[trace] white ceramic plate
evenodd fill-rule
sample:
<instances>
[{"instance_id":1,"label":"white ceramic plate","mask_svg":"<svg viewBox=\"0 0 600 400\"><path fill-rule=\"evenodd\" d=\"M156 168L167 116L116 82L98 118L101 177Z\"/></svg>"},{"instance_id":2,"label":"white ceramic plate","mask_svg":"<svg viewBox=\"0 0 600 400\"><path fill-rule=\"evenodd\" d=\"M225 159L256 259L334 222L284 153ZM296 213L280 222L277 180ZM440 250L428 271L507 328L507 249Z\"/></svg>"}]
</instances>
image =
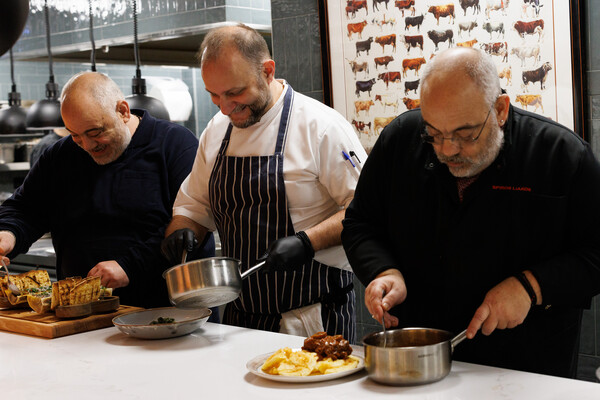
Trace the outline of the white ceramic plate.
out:
<instances>
[{"instance_id":1,"label":"white ceramic plate","mask_svg":"<svg viewBox=\"0 0 600 400\"><path fill-rule=\"evenodd\" d=\"M186 335L198 329L207 321L211 314L211 310L207 308L189 309L183 309L172 307L163 307L119 315L112 320L113 324L122 332L133 337L144 339L164 339ZM173 318L175 322L167 324L159 324L151 325L150 323L160 317L167 318Z\"/></svg>"},{"instance_id":2,"label":"white ceramic plate","mask_svg":"<svg viewBox=\"0 0 600 400\"><path fill-rule=\"evenodd\" d=\"M353 374L363 369L364 365L364 358L360 355L353 353L351 354L359 359L359 363L356 368L335 373L321 375L299 376L294 376L274 375L268 374L262 371L261 368L264 363L275 351L265 354L259 355L247 362L246 366L250 373L263 378L275 381L293 383L306 383L326 381L336 379ZM299 349L291 349L294 351L301 350Z\"/></svg>"}]
</instances>

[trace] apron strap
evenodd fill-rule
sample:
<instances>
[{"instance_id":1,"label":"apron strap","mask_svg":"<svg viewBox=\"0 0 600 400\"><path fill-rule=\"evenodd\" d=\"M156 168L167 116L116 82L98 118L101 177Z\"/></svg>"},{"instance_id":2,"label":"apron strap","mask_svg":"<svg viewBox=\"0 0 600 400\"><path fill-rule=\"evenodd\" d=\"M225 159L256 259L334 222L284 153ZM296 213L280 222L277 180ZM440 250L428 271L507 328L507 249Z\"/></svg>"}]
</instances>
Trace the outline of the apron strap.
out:
<instances>
[{"instance_id":1,"label":"apron strap","mask_svg":"<svg viewBox=\"0 0 600 400\"><path fill-rule=\"evenodd\" d=\"M233 126L230 122L223 140L222 141L220 149L218 155L224 156L228 147L230 139L231 131L232 133Z\"/></svg>"},{"instance_id":2,"label":"apron strap","mask_svg":"<svg viewBox=\"0 0 600 400\"><path fill-rule=\"evenodd\" d=\"M291 86L287 84L287 89L285 95L284 102L284 106L282 112L279 128L277 141L274 154L282 154L284 150L287 136L289 120L289 115L291 114L291 110L293 102L293 96L294 92Z\"/></svg>"}]
</instances>

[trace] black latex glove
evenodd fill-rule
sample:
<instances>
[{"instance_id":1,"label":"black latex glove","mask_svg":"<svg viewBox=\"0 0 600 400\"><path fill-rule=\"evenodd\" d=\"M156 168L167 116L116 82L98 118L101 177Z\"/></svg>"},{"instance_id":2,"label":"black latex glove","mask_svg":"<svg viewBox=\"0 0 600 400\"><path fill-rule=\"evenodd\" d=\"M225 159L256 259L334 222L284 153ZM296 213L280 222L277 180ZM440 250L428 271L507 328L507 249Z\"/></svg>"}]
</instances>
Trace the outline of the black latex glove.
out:
<instances>
[{"instance_id":1,"label":"black latex glove","mask_svg":"<svg viewBox=\"0 0 600 400\"><path fill-rule=\"evenodd\" d=\"M183 228L175 231L167 237L161 242L161 252L171 265L181 264L184 248L188 253L193 251L198 246L198 242L192 230L187 228Z\"/></svg>"},{"instance_id":2,"label":"black latex glove","mask_svg":"<svg viewBox=\"0 0 600 400\"><path fill-rule=\"evenodd\" d=\"M261 271L265 272L277 270L289 270L299 268L303 265L311 261L314 255L314 250L310 241L304 232L302 231L293 236L281 238L272 243L266 253L259 259L267 261Z\"/></svg>"}]
</instances>

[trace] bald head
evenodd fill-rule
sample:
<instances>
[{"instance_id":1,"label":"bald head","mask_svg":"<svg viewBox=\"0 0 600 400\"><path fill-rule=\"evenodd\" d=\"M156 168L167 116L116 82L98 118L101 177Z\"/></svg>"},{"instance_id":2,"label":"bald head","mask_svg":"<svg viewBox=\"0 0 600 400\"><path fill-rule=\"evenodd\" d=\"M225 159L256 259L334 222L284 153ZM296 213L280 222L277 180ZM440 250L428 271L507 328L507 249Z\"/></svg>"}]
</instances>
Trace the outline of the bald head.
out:
<instances>
[{"instance_id":1,"label":"bald head","mask_svg":"<svg viewBox=\"0 0 600 400\"><path fill-rule=\"evenodd\" d=\"M202 43L197 56L201 66L207 62L214 62L219 58L224 51L236 51L255 68L258 72L262 70L263 62L271 58L265 39L255 30L243 24L231 26L226 26L214 29L207 34Z\"/></svg>"},{"instance_id":2,"label":"bald head","mask_svg":"<svg viewBox=\"0 0 600 400\"><path fill-rule=\"evenodd\" d=\"M456 90L466 85L471 84L480 91L486 101L491 104L497 98L501 91L500 81L499 80L496 67L490 56L479 50L471 48L458 47L454 48L450 48L439 53L428 63L423 73L421 80L421 93L425 98L429 94L435 94L438 88L444 87L448 87L452 90Z\"/></svg>"},{"instance_id":3,"label":"bald head","mask_svg":"<svg viewBox=\"0 0 600 400\"><path fill-rule=\"evenodd\" d=\"M104 112L108 113L116 110L118 102L126 98L114 81L104 74L96 72L83 72L73 76L64 86L60 98L62 108L79 105L87 107L91 106L98 107Z\"/></svg>"}]
</instances>

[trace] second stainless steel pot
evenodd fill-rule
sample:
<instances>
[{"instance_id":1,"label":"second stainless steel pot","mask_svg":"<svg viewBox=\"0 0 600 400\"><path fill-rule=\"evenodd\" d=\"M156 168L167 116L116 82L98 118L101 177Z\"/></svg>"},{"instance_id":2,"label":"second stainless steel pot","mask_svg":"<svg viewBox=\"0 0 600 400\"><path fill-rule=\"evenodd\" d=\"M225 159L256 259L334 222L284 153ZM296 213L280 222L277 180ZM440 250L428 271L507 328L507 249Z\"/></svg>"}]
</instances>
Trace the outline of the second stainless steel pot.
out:
<instances>
[{"instance_id":1,"label":"second stainless steel pot","mask_svg":"<svg viewBox=\"0 0 600 400\"><path fill-rule=\"evenodd\" d=\"M363 338L365 357L365 366L371 379L381 383L393 385L414 385L434 382L442 379L450 372L452 355L455 346L466 338L466 330L462 332L453 338L450 332L442 330L422 328L406 328L386 331L385 335L381 332L375 332L368 335ZM385 340L387 347L382 347Z\"/></svg>"},{"instance_id":2,"label":"second stainless steel pot","mask_svg":"<svg viewBox=\"0 0 600 400\"><path fill-rule=\"evenodd\" d=\"M246 277L259 269L264 265L264 261L254 266L241 274L240 272L241 262L237 259L225 257L212 257L179 264L169 269L163 273L167 286L170 300L173 305L183 308L192 308L215 307L233 301L238 297L242 287L242 280Z\"/></svg>"}]
</instances>

